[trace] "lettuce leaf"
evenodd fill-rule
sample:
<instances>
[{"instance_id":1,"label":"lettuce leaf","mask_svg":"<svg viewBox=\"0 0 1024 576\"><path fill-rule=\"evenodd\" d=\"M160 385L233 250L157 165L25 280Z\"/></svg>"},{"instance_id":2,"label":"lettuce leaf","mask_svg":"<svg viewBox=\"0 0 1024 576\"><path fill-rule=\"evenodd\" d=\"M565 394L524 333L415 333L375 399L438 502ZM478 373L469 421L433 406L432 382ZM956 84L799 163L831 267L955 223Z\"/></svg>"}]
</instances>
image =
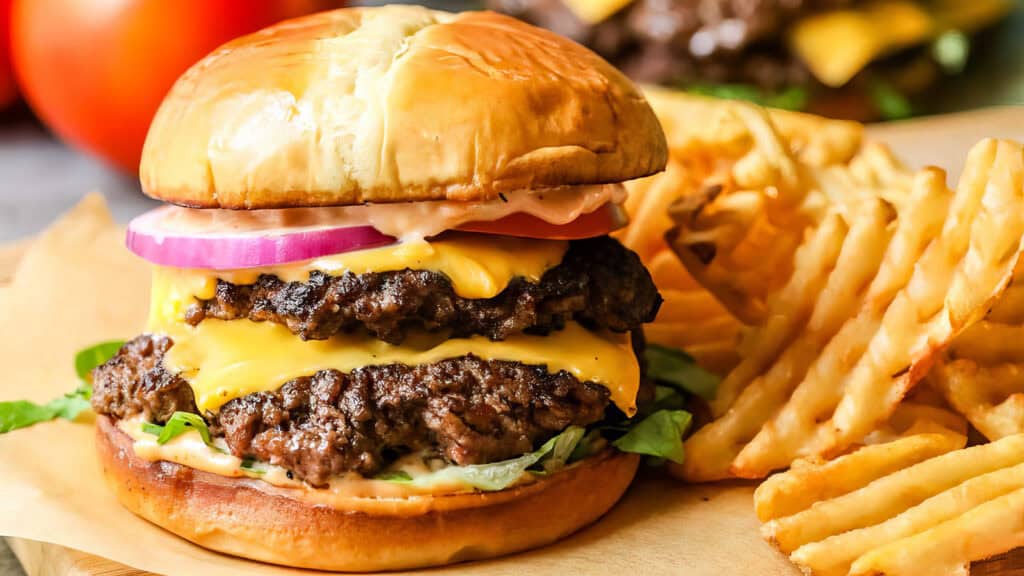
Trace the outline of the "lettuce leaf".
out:
<instances>
[{"instance_id":1,"label":"lettuce leaf","mask_svg":"<svg viewBox=\"0 0 1024 576\"><path fill-rule=\"evenodd\" d=\"M71 421L75 420L81 413L89 409L92 387L88 381L89 373L96 367L104 363L116 354L124 343L123 341L109 341L85 349L77 353L74 360L75 369L80 381L79 386L73 391L42 405L22 400L16 401L0 402L0 434L59 418Z\"/></svg>"},{"instance_id":2,"label":"lettuce leaf","mask_svg":"<svg viewBox=\"0 0 1024 576\"><path fill-rule=\"evenodd\" d=\"M698 365L693 358L681 350L649 343L645 347L645 356L648 376L659 382L673 387L707 400L712 400L715 396L720 380L717 376L705 370Z\"/></svg>"},{"instance_id":3,"label":"lettuce leaf","mask_svg":"<svg viewBox=\"0 0 1024 576\"><path fill-rule=\"evenodd\" d=\"M663 409L654 412L636 423L622 436L611 443L614 447L624 452L635 453L669 460L681 464L685 456L683 445L683 436L691 424L692 416L684 410L669 410Z\"/></svg>"},{"instance_id":4,"label":"lettuce leaf","mask_svg":"<svg viewBox=\"0 0 1024 576\"><path fill-rule=\"evenodd\" d=\"M453 482L467 485L485 491L495 491L502 490L515 483L528 470L535 466L541 466L537 473L549 473L563 468L584 435L584 428L576 426L572 426L548 441L537 450L513 459L487 464L460 466L449 466L429 474L413 477L403 471L385 472L375 477L380 480L410 484L421 487L428 487L436 484Z\"/></svg>"}]
</instances>

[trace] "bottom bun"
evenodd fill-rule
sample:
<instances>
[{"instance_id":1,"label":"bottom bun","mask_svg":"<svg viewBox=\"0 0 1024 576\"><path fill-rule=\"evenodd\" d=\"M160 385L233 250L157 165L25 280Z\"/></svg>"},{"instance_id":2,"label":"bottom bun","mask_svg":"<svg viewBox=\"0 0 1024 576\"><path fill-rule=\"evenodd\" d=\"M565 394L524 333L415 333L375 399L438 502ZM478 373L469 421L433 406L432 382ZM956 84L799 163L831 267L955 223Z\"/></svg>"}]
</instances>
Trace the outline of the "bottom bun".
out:
<instances>
[{"instance_id":1,"label":"bottom bun","mask_svg":"<svg viewBox=\"0 0 1024 576\"><path fill-rule=\"evenodd\" d=\"M554 475L500 492L482 492L381 499L379 512L362 505L359 512L303 501L301 489L275 487L258 480L225 477L164 461L150 462L135 455L131 439L107 417L97 418L97 448L105 476L123 506L156 525L208 549L249 559L294 567L336 571L376 571L433 566L498 556L545 545L564 537L597 520L618 501L634 477L640 459L610 449Z\"/></svg>"}]
</instances>

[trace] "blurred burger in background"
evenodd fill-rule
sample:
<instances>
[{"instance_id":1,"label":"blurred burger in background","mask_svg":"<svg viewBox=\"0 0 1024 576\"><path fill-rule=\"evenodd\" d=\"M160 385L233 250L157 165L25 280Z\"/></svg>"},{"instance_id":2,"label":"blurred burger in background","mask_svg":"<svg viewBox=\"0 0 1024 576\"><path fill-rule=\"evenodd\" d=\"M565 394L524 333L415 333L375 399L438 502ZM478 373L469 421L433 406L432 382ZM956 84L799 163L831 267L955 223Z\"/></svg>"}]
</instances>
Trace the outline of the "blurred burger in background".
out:
<instances>
[{"instance_id":1,"label":"blurred burger in background","mask_svg":"<svg viewBox=\"0 0 1024 576\"><path fill-rule=\"evenodd\" d=\"M1006 15L1013 8L1013 0L486 0L489 7L551 29L589 46L638 81L678 87L715 96L751 100L763 105L864 121L907 117L915 111L914 102L945 76L955 76L965 67L972 35Z\"/></svg>"}]
</instances>

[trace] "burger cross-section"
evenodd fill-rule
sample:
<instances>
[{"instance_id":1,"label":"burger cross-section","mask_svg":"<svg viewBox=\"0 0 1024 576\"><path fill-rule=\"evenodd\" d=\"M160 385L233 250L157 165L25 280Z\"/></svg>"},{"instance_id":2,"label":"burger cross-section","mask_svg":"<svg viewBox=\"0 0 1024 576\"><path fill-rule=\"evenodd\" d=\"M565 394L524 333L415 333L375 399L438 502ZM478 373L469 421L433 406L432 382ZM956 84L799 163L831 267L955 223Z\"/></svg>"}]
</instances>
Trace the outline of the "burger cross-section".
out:
<instances>
[{"instance_id":1,"label":"burger cross-section","mask_svg":"<svg viewBox=\"0 0 1024 576\"><path fill-rule=\"evenodd\" d=\"M636 430L676 445L682 441L676 412L638 409L655 395L644 374L642 325L655 318L662 300L638 256L607 235L625 224L623 182L662 171L667 157L665 137L647 102L626 78L594 53L559 36L492 12L450 14L409 6L340 10L289 21L231 42L192 67L168 94L149 131L140 171L144 192L168 204L131 223L127 247L154 265L149 325L92 375L99 452L105 473L123 505L146 519L205 547L247 558L305 568L364 571L425 566L509 553L554 541L597 519L620 498L655 441L621 442ZM642 427L655 414L666 422Z\"/></svg>"}]
</instances>

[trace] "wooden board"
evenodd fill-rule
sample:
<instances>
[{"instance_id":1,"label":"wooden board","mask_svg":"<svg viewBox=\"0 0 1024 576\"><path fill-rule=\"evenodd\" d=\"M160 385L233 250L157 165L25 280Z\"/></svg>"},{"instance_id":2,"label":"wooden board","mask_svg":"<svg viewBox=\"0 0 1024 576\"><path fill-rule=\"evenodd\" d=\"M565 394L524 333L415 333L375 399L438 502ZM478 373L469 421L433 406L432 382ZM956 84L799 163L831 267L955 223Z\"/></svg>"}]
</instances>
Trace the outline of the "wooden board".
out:
<instances>
[{"instance_id":1,"label":"wooden board","mask_svg":"<svg viewBox=\"0 0 1024 576\"><path fill-rule=\"evenodd\" d=\"M631 521L636 521L636 509L645 510L642 515L657 516L656 507L667 505L669 501L697 509L703 528L712 533L683 542L698 548L695 553L698 559L703 553L709 559L708 566L694 565L689 557L684 565L663 564L664 573L711 574L723 573L723 562L728 562L730 546L764 545L766 565L753 568L746 566L733 566L732 573L780 574L778 567L768 568L766 564L779 565L779 556L762 543L756 541L756 524L751 506L749 514L743 513L740 526L731 526L738 505L745 506L750 487L667 487L646 481L612 512L608 524L619 524L625 515ZM947 166L953 178L959 172L966 150L983 136L997 136L1024 140L1024 108L1001 108L905 122L872 128L873 135L892 144L898 154L916 167L926 162ZM67 548L25 540L7 539L29 576L139 576L147 573ZM1024 552L1017 551L973 566L972 574L977 576L1002 575L1024 576ZM22 245L11 249L0 248L0 289L23 250ZM605 532L600 524L558 546L579 554L578 545L587 545ZM473 564L469 573L488 572L486 563ZM535 552L521 556L523 563L528 565ZM744 538L737 538L734 528L740 528ZM652 490L660 493L657 497L643 494ZM677 493L685 494L678 502Z\"/></svg>"},{"instance_id":2,"label":"wooden board","mask_svg":"<svg viewBox=\"0 0 1024 576\"><path fill-rule=\"evenodd\" d=\"M34 541L8 538L7 542L29 576L139 576L149 574L108 560L63 547Z\"/></svg>"}]
</instances>

